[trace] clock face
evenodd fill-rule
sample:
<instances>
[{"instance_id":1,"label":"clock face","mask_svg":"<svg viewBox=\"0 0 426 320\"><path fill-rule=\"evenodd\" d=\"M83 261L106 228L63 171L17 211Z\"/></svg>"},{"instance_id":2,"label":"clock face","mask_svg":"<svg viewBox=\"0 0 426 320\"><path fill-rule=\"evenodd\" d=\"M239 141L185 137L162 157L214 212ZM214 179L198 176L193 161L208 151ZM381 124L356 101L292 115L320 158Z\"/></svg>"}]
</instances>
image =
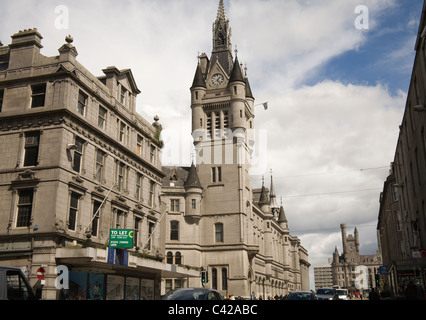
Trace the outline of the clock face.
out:
<instances>
[{"instance_id":1,"label":"clock face","mask_svg":"<svg viewBox=\"0 0 426 320\"><path fill-rule=\"evenodd\" d=\"M211 81L212 85L217 86L221 85L224 81L224 79L223 75L219 74L215 74L215 76L214 74Z\"/></svg>"}]
</instances>

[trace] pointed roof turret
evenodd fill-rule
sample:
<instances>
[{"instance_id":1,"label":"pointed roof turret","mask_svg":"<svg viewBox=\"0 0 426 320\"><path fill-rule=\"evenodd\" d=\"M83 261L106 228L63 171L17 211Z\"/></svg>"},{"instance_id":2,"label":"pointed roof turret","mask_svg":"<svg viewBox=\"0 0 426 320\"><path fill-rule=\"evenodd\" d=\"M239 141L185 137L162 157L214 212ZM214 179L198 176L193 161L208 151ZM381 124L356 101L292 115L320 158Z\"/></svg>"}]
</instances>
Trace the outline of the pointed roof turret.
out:
<instances>
[{"instance_id":1,"label":"pointed roof turret","mask_svg":"<svg viewBox=\"0 0 426 320\"><path fill-rule=\"evenodd\" d=\"M249 82L249 81L247 77L245 77L245 81L246 97L249 98L255 99L252 92Z\"/></svg>"},{"instance_id":2,"label":"pointed roof turret","mask_svg":"<svg viewBox=\"0 0 426 320\"><path fill-rule=\"evenodd\" d=\"M220 0L219 3L217 18L217 20L227 20L225 9L225 8L223 0Z\"/></svg>"},{"instance_id":3,"label":"pointed roof turret","mask_svg":"<svg viewBox=\"0 0 426 320\"><path fill-rule=\"evenodd\" d=\"M195 74L193 83L191 89L197 87L199 87L206 88L206 84L203 76L200 64L198 62L196 72Z\"/></svg>"},{"instance_id":4,"label":"pointed roof turret","mask_svg":"<svg viewBox=\"0 0 426 320\"><path fill-rule=\"evenodd\" d=\"M276 197L274 185L273 180L273 178L271 174L271 178L270 195L270 207L274 209L278 209L279 207L276 201Z\"/></svg>"},{"instance_id":5,"label":"pointed roof turret","mask_svg":"<svg viewBox=\"0 0 426 320\"><path fill-rule=\"evenodd\" d=\"M281 206L280 209L278 220L279 223L287 223L288 221L286 217L286 216L283 206Z\"/></svg>"},{"instance_id":6,"label":"pointed roof turret","mask_svg":"<svg viewBox=\"0 0 426 320\"><path fill-rule=\"evenodd\" d=\"M237 81L240 81L245 83L242 72L241 67L238 60L238 57L236 57L235 60L234 65L232 70L230 79L230 83Z\"/></svg>"},{"instance_id":7,"label":"pointed roof turret","mask_svg":"<svg viewBox=\"0 0 426 320\"><path fill-rule=\"evenodd\" d=\"M258 206L266 205L270 204L269 203L267 192L264 182L263 182L260 196L258 204L260 205Z\"/></svg>"},{"instance_id":8,"label":"pointed roof turret","mask_svg":"<svg viewBox=\"0 0 426 320\"><path fill-rule=\"evenodd\" d=\"M190 168L189 173L184 185L185 188L197 188L202 189L202 188L198 175L198 174L195 166L193 162Z\"/></svg>"}]
</instances>

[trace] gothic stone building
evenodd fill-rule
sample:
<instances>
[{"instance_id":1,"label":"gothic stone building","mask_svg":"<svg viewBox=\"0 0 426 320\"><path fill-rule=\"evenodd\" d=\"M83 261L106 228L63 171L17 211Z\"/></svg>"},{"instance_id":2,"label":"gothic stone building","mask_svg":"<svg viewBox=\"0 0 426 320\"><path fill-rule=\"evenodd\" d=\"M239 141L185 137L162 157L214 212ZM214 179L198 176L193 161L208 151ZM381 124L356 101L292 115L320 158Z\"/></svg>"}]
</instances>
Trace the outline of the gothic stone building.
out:
<instances>
[{"instance_id":1,"label":"gothic stone building","mask_svg":"<svg viewBox=\"0 0 426 320\"><path fill-rule=\"evenodd\" d=\"M270 191L263 185L261 190L253 189L250 173L250 160L254 142L253 137L255 110L254 99L247 76L242 70L237 55L233 56L229 21L226 16L223 1L221 0L216 21L213 26L213 50L210 58L205 54L200 55L191 91L192 129L196 154L195 163L190 167L166 167L161 199L166 203L166 258L168 263L197 267L208 271L208 286L219 290L224 294L249 297L252 292L265 297L286 294L290 291L309 290L308 254L298 238L291 235L283 207L276 204L272 178ZM200 279L192 278L188 280L170 278L164 280L164 293L172 288L201 285Z\"/></svg>"},{"instance_id":2,"label":"gothic stone building","mask_svg":"<svg viewBox=\"0 0 426 320\"><path fill-rule=\"evenodd\" d=\"M356 227L354 230L354 235L348 234L347 236L345 224L341 224L341 228L343 252L340 256L336 246L333 256L332 264L331 264L333 284L348 289L355 291L363 287L364 289L376 287L375 279L375 275L379 273L379 267L382 266L382 258L380 248L375 254L361 255L360 252L360 247L359 234ZM357 286L357 279L360 275L361 270L356 267L361 266L368 268L368 274L358 278L367 280L361 283L361 280Z\"/></svg>"},{"instance_id":3,"label":"gothic stone building","mask_svg":"<svg viewBox=\"0 0 426 320\"><path fill-rule=\"evenodd\" d=\"M30 279L32 285L41 285L35 274L42 265L46 271L43 299L57 299L58 289L55 280L58 275L58 266L66 266L69 271L69 294L71 299L148 299L159 298L161 277L191 277L191 270L172 268L164 262L164 247L160 242L160 229L158 223L161 217L159 195L164 175L161 169L159 131L161 127L157 121L152 125L135 112L136 98L140 92L130 71L109 67L103 70L104 76L95 77L76 60L77 52L69 36L59 50L59 56L47 57L40 53L42 36L35 28L14 33L11 45L0 47L0 264L21 267ZM107 248L110 229L134 229L134 249L123 251Z\"/></svg>"}]
</instances>

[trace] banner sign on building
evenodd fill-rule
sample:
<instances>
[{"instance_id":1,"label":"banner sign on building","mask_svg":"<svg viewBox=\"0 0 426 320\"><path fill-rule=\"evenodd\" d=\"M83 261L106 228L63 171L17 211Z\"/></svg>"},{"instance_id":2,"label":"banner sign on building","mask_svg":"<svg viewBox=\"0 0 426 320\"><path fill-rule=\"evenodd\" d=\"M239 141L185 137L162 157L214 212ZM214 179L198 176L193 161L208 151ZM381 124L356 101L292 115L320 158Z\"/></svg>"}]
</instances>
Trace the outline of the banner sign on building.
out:
<instances>
[{"instance_id":1,"label":"banner sign on building","mask_svg":"<svg viewBox=\"0 0 426 320\"><path fill-rule=\"evenodd\" d=\"M127 267L129 263L129 252L125 250L120 249L108 248L108 250L107 263L112 264L118 265L125 266Z\"/></svg>"},{"instance_id":2,"label":"banner sign on building","mask_svg":"<svg viewBox=\"0 0 426 320\"><path fill-rule=\"evenodd\" d=\"M129 249L133 248L133 236L134 232L133 230L119 229L111 229L110 232L110 236L109 247L113 248L124 249Z\"/></svg>"}]
</instances>

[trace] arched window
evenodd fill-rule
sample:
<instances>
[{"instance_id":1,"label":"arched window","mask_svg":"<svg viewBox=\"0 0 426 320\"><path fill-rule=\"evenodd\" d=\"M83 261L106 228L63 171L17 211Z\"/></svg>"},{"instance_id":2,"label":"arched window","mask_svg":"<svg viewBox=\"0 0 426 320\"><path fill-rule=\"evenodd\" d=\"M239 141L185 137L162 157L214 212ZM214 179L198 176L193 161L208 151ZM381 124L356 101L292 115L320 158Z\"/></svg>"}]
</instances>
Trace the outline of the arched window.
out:
<instances>
[{"instance_id":1,"label":"arched window","mask_svg":"<svg viewBox=\"0 0 426 320\"><path fill-rule=\"evenodd\" d=\"M181 254L180 252L176 252L175 255L175 264L177 265L181 265L182 263Z\"/></svg>"},{"instance_id":2,"label":"arched window","mask_svg":"<svg viewBox=\"0 0 426 320\"><path fill-rule=\"evenodd\" d=\"M177 221L171 221L170 224L170 240L179 240L179 222Z\"/></svg>"},{"instance_id":3,"label":"arched window","mask_svg":"<svg viewBox=\"0 0 426 320\"><path fill-rule=\"evenodd\" d=\"M218 269L214 268L212 270L212 287L213 289L217 289L217 270Z\"/></svg>"},{"instance_id":4,"label":"arched window","mask_svg":"<svg viewBox=\"0 0 426 320\"><path fill-rule=\"evenodd\" d=\"M227 284L228 284L227 280L228 280L227 270L226 268L222 268L222 290L228 290Z\"/></svg>"},{"instance_id":5,"label":"arched window","mask_svg":"<svg viewBox=\"0 0 426 320\"><path fill-rule=\"evenodd\" d=\"M172 252L167 252L167 264L173 264L173 256Z\"/></svg>"}]
</instances>

